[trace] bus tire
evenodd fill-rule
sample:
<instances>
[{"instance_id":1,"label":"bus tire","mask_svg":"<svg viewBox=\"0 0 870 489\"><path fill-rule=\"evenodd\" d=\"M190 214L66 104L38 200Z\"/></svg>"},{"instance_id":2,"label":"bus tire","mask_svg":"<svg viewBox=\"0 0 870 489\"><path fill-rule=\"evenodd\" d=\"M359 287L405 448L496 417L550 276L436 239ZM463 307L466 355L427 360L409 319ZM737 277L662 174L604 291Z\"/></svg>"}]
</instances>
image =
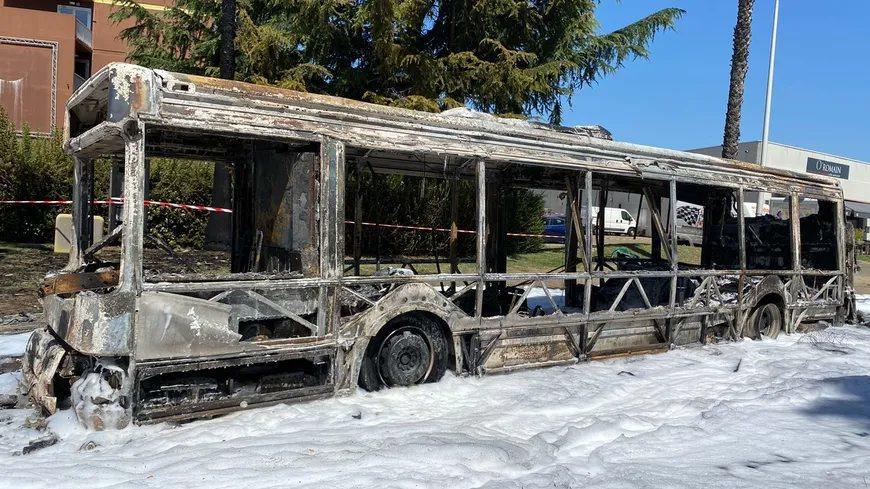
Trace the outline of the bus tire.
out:
<instances>
[{"instance_id":1,"label":"bus tire","mask_svg":"<svg viewBox=\"0 0 870 489\"><path fill-rule=\"evenodd\" d=\"M433 319L421 314L406 314L394 319L387 324L369 344L361 368L358 385L369 391L376 391L383 387L408 386L440 380L447 369L449 357L449 344L439 326Z\"/></svg>"},{"instance_id":2,"label":"bus tire","mask_svg":"<svg viewBox=\"0 0 870 489\"><path fill-rule=\"evenodd\" d=\"M752 334L754 338L759 339L769 338L774 339L778 336L782 329L784 320L781 308L774 302L766 302L756 307L751 316Z\"/></svg>"}]
</instances>

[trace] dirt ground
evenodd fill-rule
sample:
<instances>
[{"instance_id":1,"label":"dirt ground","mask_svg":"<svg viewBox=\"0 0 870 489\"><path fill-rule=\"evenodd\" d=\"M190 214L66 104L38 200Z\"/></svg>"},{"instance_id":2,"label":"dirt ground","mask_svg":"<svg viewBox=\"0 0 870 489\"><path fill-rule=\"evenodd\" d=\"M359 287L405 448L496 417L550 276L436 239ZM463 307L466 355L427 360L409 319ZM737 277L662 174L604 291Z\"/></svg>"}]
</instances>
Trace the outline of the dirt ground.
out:
<instances>
[{"instance_id":1,"label":"dirt ground","mask_svg":"<svg viewBox=\"0 0 870 489\"><path fill-rule=\"evenodd\" d=\"M36 313L41 311L36 292L46 273L51 270L57 270L65 266L67 262L67 255L53 253L52 246L45 244L18 244L0 243L0 316L4 316L23 313L28 314Z\"/></svg>"},{"instance_id":2,"label":"dirt ground","mask_svg":"<svg viewBox=\"0 0 870 489\"><path fill-rule=\"evenodd\" d=\"M870 294L870 262L860 261L859 264L861 268L855 275L854 284L855 289L858 294Z\"/></svg>"},{"instance_id":3,"label":"dirt ground","mask_svg":"<svg viewBox=\"0 0 870 489\"><path fill-rule=\"evenodd\" d=\"M28 316L42 311L37 295L37 291L47 272L61 270L67 263L68 255L54 253L51 244L22 244L0 243L0 323L15 321L9 316L18 315ZM184 250L175 250L171 256L159 249L145 249L145 264L160 264L149 268L162 273L201 273L207 271L213 273L228 271L228 261L227 254L222 252L192 252ZM105 261L117 260L118 248L107 248L100 256Z\"/></svg>"}]
</instances>

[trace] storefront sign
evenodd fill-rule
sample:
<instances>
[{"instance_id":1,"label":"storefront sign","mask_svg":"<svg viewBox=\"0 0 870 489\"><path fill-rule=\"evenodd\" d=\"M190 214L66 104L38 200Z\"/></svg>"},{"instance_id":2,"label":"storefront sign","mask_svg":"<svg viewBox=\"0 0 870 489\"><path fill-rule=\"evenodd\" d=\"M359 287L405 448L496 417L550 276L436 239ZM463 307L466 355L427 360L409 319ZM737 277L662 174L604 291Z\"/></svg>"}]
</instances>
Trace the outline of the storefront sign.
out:
<instances>
[{"instance_id":1,"label":"storefront sign","mask_svg":"<svg viewBox=\"0 0 870 489\"><path fill-rule=\"evenodd\" d=\"M808 158L807 161L806 171L810 173L824 175L844 179L848 179L849 175L849 167L848 165L812 158Z\"/></svg>"}]
</instances>

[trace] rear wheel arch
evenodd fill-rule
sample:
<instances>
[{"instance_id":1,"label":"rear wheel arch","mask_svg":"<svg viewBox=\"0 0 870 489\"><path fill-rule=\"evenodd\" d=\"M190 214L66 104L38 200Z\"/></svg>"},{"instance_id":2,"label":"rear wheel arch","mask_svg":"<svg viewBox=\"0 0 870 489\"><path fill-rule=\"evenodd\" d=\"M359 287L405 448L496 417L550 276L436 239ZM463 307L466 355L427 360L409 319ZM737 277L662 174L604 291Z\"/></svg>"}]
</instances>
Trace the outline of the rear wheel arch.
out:
<instances>
[{"instance_id":1,"label":"rear wheel arch","mask_svg":"<svg viewBox=\"0 0 870 489\"><path fill-rule=\"evenodd\" d=\"M749 315L748 335L754 339L762 339L763 337L776 338L785 328L785 300L782 294L776 292L772 292L766 294L759 299L753 307ZM778 316L778 322L773 330L766 332L759 330L759 321L763 319L759 314L768 314L774 311L767 306L775 306Z\"/></svg>"}]
</instances>

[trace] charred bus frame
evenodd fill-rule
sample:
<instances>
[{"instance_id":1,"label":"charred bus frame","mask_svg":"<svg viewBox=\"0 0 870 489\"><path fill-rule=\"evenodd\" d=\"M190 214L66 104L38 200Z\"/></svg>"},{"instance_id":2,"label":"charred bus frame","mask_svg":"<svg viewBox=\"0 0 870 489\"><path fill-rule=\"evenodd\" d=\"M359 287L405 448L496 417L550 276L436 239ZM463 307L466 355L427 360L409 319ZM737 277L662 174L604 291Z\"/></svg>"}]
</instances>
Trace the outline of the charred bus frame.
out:
<instances>
[{"instance_id":1,"label":"charred bus frame","mask_svg":"<svg viewBox=\"0 0 870 489\"><path fill-rule=\"evenodd\" d=\"M112 64L91 78L68 101L67 148L75 158L74 239L68 267L47 277L42 299L49 326L32 336L25 358L25 383L33 400L51 413L72 388L83 422L97 426L214 415L250 406L350 393L360 384L368 388L436 380L446 369L473 374L578 362L589 358L663 349L717 335L728 339L759 335L759 314L777 314L784 332L793 332L805 321L823 319L842 323L852 299L847 262L842 193L836 181L693 154L609 141L577 130L488 118L448 117L254 85ZM345 171L354 165L377 171L472 182L476 189L475 272L459 273L459 258L451 245L449 273L360 276L360 206L355 202L352 251L345 267ZM173 156L229 163L233 176L232 275L221 277L147 277L143 272L146 156ZM506 270L503 194L510 184L565 190L569 225L565 269L551 273L513 273ZM581 209L604 208L607 190L629 187L640 193L651 212L653 259L631 268L608 270L603 233L593 234L593 216ZM675 213L679 187L701 191L712 184L728 199L718 207L720 234L730 222L729 267L713 266L709 251L701 267L683 268L679 263ZM779 192L789 201L788 248L773 269L747 265L745 191ZM123 201L117 225L101 243L91 242L93 159L106 156L123 158ZM826 269L802 267L799 205L804 197L829 202L836 236L831 246L836 257ZM277 319L293 326L283 337L242 339L239 323ZM286 186L279 196L256 204L262 180L274 180L277 167ZM121 262L106 265L93 257L114 238L121 244ZM93 399L75 386L89 376L116 394ZM532 313L527 303L532 290L542 293L547 313ZM554 299L552 282L565 281L565 302ZM662 198L668 199L668 215L662 212ZM407 362L383 368L378 362Z\"/></svg>"}]
</instances>

